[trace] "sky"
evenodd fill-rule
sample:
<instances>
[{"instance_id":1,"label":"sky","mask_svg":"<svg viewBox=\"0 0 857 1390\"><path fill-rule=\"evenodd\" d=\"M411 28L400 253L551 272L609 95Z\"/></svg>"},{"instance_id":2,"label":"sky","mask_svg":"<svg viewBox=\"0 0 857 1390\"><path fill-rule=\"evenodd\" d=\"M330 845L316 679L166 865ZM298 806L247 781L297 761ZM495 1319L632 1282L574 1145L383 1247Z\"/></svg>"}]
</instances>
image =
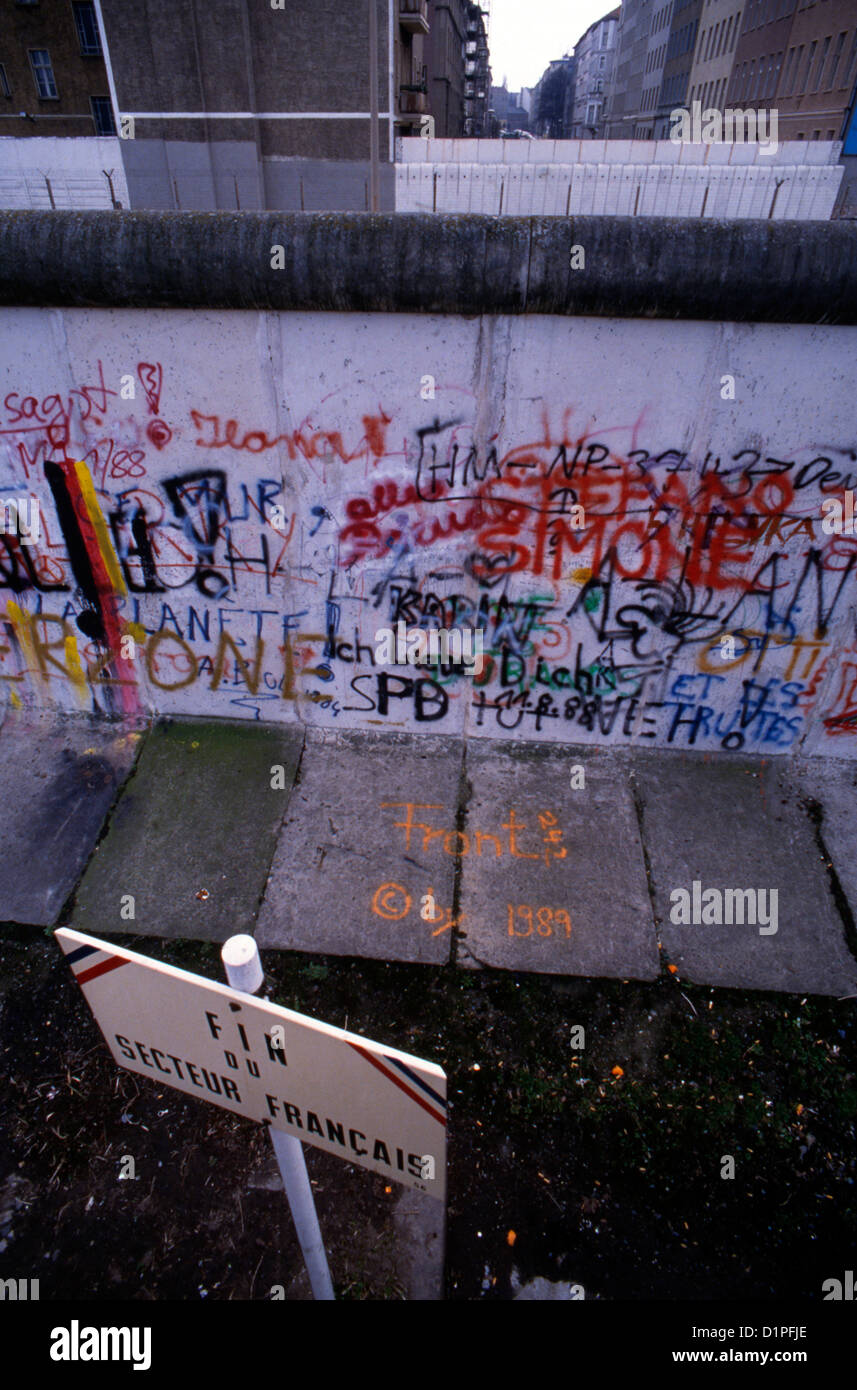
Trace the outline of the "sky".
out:
<instances>
[{"instance_id":1,"label":"sky","mask_svg":"<svg viewBox=\"0 0 857 1390\"><path fill-rule=\"evenodd\" d=\"M491 0L490 57L493 83L501 86L505 75L510 90L518 90L523 86L534 86L551 60L571 51L589 25L617 7L618 0L611 4L609 0Z\"/></svg>"}]
</instances>

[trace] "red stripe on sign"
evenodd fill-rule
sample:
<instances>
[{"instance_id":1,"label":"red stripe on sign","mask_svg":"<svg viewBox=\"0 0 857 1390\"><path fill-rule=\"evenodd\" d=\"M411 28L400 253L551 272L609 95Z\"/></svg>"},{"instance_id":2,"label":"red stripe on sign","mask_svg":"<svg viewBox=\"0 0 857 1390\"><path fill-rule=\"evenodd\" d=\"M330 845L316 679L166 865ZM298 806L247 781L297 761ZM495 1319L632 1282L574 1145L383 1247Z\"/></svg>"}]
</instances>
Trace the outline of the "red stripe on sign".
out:
<instances>
[{"instance_id":1,"label":"red stripe on sign","mask_svg":"<svg viewBox=\"0 0 857 1390\"><path fill-rule=\"evenodd\" d=\"M438 1113L418 1094L413 1090L369 1052L355 1043L348 1043L351 1047L368 1061L405 1093L431 1116L445 1127L446 1123L446 1118Z\"/></svg>"},{"instance_id":2,"label":"red stripe on sign","mask_svg":"<svg viewBox=\"0 0 857 1390\"><path fill-rule=\"evenodd\" d=\"M87 970L80 973L75 976L77 982L81 985L104 974L129 963L127 960L120 958L110 958L110 957Z\"/></svg>"}]
</instances>

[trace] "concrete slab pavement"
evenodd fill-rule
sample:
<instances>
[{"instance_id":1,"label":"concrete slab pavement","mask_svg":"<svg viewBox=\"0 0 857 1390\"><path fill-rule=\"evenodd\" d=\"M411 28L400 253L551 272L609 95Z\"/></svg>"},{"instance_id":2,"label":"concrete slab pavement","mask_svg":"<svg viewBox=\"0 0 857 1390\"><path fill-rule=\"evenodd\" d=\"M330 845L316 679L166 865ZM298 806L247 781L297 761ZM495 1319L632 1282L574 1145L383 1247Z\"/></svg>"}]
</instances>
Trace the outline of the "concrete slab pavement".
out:
<instances>
[{"instance_id":1,"label":"concrete slab pavement","mask_svg":"<svg viewBox=\"0 0 857 1390\"><path fill-rule=\"evenodd\" d=\"M23 710L8 712L0 731L0 853L6 871L0 877L0 920L45 927L54 926L93 849L107 813L132 766L142 734L93 717L37 714Z\"/></svg>"},{"instance_id":2,"label":"concrete slab pavement","mask_svg":"<svg viewBox=\"0 0 857 1390\"><path fill-rule=\"evenodd\" d=\"M818 822L817 829L821 843L828 854L838 888L842 890L846 901L839 903L840 911L850 915L851 923L857 921L857 764L848 760L813 758L798 761L783 773L800 798L804 800L813 823ZM857 944L852 936L851 945L854 950Z\"/></svg>"},{"instance_id":3,"label":"concrete slab pavement","mask_svg":"<svg viewBox=\"0 0 857 1390\"><path fill-rule=\"evenodd\" d=\"M463 746L459 740L400 734L380 736L309 731L300 771L276 851L255 934L260 946L438 964L449 960L457 859L434 840L426 844L424 826L441 826L454 837ZM454 839L444 843L454 851Z\"/></svg>"},{"instance_id":4,"label":"concrete slab pavement","mask_svg":"<svg viewBox=\"0 0 857 1390\"><path fill-rule=\"evenodd\" d=\"M470 789L464 826L460 963L557 974L655 978L660 970L657 943L642 851L625 759L585 749L477 740L467 744L466 773Z\"/></svg>"},{"instance_id":5,"label":"concrete slab pavement","mask_svg":"<svg viewBox=\"0 0 857 1390\"><path fill-rule=\"evenodd\" d=\"M702 760L639 754L633 762L662 944L668 962L694 982L735 987L842 995L857 991L857 964L848 947L844 927L810 819L785 768L774 761L747 760L722 756ZM741 916L729 922L726 890L741 892ZM689 894L687 904L672 895L681 888ZM694 920L682 921L687 906ZM772 913L771 891L777 894Z\"/></svg>"},{"instance_id":6,"label":"concrete slab pavement","mask_svg":"<svg viewBox=\"0 0 857 1390\"><path fill-rule=\"evenodd\" d=\"M142 732L81 716L40 717L10 711L0 732L0 846L13 870L0 879L0 921L54 926L69 902L72 925L93 934L135 933L220 940L240 931L254 931L263 948L580 976L651 979L669 963L695 983L837 995L857 994L857 766L841 759L768 759L590 748L402 734L345 733L233 721L168 720Z\"/></svg>"},{"instance_id":7,"label":"concrete slab pavement","mask_svg":"<svg viewBox=\"0 0 857 1390\"><path fill-rule=\"evenodd\" d=\"M292 725L262 725L255 722L178 720L157 723L149 733L135 769L115 807L104 839L98 846L77 891L71 926L94 935L131 932L222 941L239 932L251 932L302 748L303 730Z\"/></svg>"}]
</instances>

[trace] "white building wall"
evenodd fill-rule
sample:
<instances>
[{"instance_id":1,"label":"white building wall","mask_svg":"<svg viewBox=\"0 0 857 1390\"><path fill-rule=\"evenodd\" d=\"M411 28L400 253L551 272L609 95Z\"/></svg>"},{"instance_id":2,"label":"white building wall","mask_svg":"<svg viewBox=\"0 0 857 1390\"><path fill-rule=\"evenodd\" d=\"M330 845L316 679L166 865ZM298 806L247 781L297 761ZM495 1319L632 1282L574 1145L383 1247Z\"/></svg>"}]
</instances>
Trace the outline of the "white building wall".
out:
<instances>
[{"instance_id":1,"label":"white building wall","mask_svg":"<svg viewBox=\"0 0 857 1390\"><path fill-rule=\"evenodd\" d=\"M121 143L118 137L0 137L0 207L7 209L36 210L64 209L85 210L111 209L115 200L125 209L131 207L123 164Z\"/></svg>"}]
</instances>

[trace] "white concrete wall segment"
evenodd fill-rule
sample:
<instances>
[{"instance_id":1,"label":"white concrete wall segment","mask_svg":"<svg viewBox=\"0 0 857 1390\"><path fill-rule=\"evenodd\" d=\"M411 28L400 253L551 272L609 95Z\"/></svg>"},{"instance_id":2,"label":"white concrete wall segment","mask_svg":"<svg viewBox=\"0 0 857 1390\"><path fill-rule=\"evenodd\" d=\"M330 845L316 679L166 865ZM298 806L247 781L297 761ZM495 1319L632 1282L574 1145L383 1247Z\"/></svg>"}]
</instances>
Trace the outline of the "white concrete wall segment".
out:
<instances>
[{"instance_id":1,"label":"white concrete wall segment","mask_svg":"<svg viewBox=\"0 0 857 1390\"><path fill-rule=\"evenodd\" d=\"M33 137L25 139L6 136L0 138L0 208L29 210L68 209L112 209L114 198L125 210L131 206L123 163L120 139L116 137Z\"/></svg>"},{"instance_id":2,"label":"white concrete wall segment","mask_svg":"<svg viewBox=\"0 0 857 1390\"><path fill-rule=\"evenodd\" d=\"M719 218L769 217L776 177L789 185L779 196L772 215L778 219L829 220L843 176L839 142L812 142L810 153L807 142L791 141L766 154L759 144L711 144L663 141L435 140L404 138L400 168L427 168L439 173L437 197L426 198L426 185L407 178L396 178L397 211L500 212L500 187L507 184L501 211L518 215L612 214L691 217L700 215L706 187L705 216ZM478 148L479 176L465 175L474 143ZM653 180L648 172L653 168L670 171ZM460 181L449 173L461 169ZM569 178L573 192L568 200Z\"/></svg>"},{"instance_id":3,"label":"white concrete wall segment","mask_svg":"<svg viewBox=\"0 0 857 1390\"><path fill-rule=\"evenodd\" d=\"M853 379L857 327L550 316L6 308L0 344L3 382L0 458L1 496L38 503L39 535L0 534L0 698L4 710L32 704L136 717L152 711L302 722L327 728L401 729L433 733L785 754L800 747L849 758L857 754L857 540L846 524L838 535L823 530L822 502L857 490ZM397 625L483 634L484 672L382 664L377 634Z\"/></svg>"}]
</instances>

